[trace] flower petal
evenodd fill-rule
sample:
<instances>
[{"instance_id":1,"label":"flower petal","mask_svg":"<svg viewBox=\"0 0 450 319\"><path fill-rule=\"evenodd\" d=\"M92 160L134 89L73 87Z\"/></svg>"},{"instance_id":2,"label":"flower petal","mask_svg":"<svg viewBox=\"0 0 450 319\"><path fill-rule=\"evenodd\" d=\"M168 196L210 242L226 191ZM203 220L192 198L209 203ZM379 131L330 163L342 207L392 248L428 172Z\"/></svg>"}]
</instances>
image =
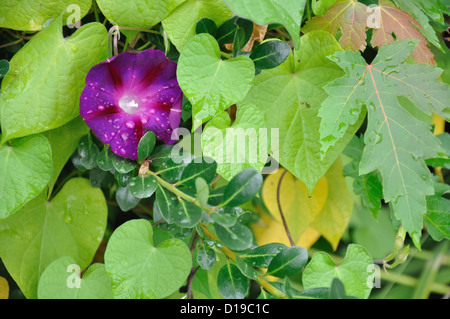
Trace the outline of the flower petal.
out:
<instances>
[{"instance_id":1,"label":"flower petal","mask_svg":"<svg viewBox=\"0 0 450 319\"><path fill-rule=\"evenodd\" d=\"M109 59L91 69L86 78L86 86L80 98L80 112L87 124L102 141L111 145L111 150L118 155L137 160L137 149L139 141L145 132L144 128L155 133L157 137L167 144L172 144L171 136L174 129L178 128L181 118L181 104L183 95L176 78L176 63L166 58L163 52L149 49L139 53L124 52Z\"/></svg>"}]
</instances>

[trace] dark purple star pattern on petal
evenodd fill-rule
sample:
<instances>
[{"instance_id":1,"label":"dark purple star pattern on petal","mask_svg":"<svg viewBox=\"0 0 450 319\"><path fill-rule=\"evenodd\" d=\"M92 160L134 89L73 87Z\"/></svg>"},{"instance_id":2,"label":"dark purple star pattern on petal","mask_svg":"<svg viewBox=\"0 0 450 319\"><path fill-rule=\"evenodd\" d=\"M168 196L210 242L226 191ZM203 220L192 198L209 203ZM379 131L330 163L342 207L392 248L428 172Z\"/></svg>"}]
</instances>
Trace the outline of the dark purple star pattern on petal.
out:
<instances>
[{"instance_id":1,"label":"dark purple star pattern on petal","mask_svg":"<svg viewBox=\"0 0 450 319\"><path fill-rule=\"evenodd\" d=\"M163 52L149 49L139 53L123 52L93 67L89 72L86 78L86 86L80 98L80 113L87 124L102 142L110 145L111 149L115 154L135 160L137 156L138 143L146 131L153 131L158 138L168 145L176 142L171 139L172 133L179 125L181 117L182 93L176 78L176 63L166 58Z\"/></svg>"}]
</instances>

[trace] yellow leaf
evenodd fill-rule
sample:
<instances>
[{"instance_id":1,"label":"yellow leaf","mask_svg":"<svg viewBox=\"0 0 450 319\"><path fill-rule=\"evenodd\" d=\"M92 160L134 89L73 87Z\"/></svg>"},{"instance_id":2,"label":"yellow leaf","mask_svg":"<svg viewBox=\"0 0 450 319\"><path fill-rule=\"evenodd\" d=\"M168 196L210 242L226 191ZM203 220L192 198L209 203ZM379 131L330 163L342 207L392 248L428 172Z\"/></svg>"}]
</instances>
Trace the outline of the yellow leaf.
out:
<instances>
[{"instance_id":1,"label":"yellow leaf","mask_svg":"<svg viewBox=\"0 0 450 319\"><path fill-rule=\"evenodd\" d=\"M347 185L342 172L343 166L340 157L319 181L311 197L308 197L308 192L305 185L289 173L285 174L282 180L280 190L280 203L290 232L296 245L309 248L322 236L330 243L335 251L342 236L348 225L353 210L353 198L347 189ZM262 197L265 205L272 216L258 209L261 217L258 223L252 225L252 229L255 235L256 242L260 245L277 242L290 246L278 208L277 193L279 182L285 171L281 169L276 173L268 176L263 184Z\"/></svg>"},{"instance_id":2,"label":"yellow leaf","mask_svg":"<svg viewBox=\"0 0 450 319\"><path fill-rule=\"evenodd\" d=\"M285 169L279 169L276 173L268 176L264 183L262 191L262 197L267 208L273 217L282 225L282 221L278 206L278 187L280 187L279 198L280 204L293 240L297 242L310 224L322 210L327 199L328 191L328 183L326 178L322 177L318 182L311 196L308 196L308 191L304 183L293 176L290 172L285 173Z\"/></svg>"},{"instance_id":3,"label":"yellow leaf","mask_svg":"<svg viewBox=\"0 0 450 319\"><path fill-rule=\"evenodd\" d=\"M8 299L9 295L9 287L8 283L6 279L2 277L0 277L0 299Z\"/></svg>"},{"instance_id":4,"label":"yellow leaf","mask_svg":"<svg viewBox=\"0 0 450 319\"><path fill-rule=\"evenodd\" d=\"M263 245L271 243L281 243L287 246L290 246L290 243L285 231L283 225L264 212L259 211L261 217L257 224L250 225L253 231L258 245ZM321 234L314 229L310 227L308 227L297 242L296 245L309 249L317 240L321 235Z\"/></svg>"},{"instance_id":5,"label":"yellow leaf","mask_svg":"<svg viewBox=\"0 0 450 319\"><path fill-rule=\"evenodd\" d=\"M328 183L333 186L329 188L327 200L323 209L313 222L310 224L313 228L323 235L332 246L335 251L338 244L349 223L353 208L353 198L347 189L347 185L343 173L343 165L340 157L332 166L327 173L326 176Z\"/></svg>"}]
</instances>

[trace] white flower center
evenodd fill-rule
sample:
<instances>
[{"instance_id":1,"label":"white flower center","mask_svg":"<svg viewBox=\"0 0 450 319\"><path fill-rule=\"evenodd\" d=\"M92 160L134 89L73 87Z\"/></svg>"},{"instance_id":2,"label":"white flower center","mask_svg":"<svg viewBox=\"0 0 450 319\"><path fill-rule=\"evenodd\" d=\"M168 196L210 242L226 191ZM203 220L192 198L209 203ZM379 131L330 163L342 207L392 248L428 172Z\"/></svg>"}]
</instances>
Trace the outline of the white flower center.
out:
<instances>
[{"instance_id":1,"label":"white flower center","mask_svg":"<svg viewBox=\"0 0 450 319\"><path fill-rule=\"evenodd\" d=\"M137 112L138 111L140 99L135 96L131 95L123 95L121 99L119 101L119 106L126 112L130 114L133 114Z\"/></svg>"}]
</instances>

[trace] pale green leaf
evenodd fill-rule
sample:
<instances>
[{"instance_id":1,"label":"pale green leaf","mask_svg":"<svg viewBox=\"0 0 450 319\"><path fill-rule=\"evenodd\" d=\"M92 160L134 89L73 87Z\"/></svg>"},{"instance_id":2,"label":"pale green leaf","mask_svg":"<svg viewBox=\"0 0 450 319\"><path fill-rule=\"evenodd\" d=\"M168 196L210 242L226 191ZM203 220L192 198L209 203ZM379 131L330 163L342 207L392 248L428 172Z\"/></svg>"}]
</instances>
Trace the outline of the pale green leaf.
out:
<instances>
[{"instance_id":1,"label":"pale green leaf","mask_svg":"<svg viewBox=\"0 0 450 319\"><path fill-rule=\"evenodd\" d=\"M182 52L179 59L177 71L177 78L180 86L183 91L192 104L193 130L231 105L240 102L246 95L251 86L252 81L254 77L254 65L250 58L242 56L229 60L222 60L219 46L214 38L210 34L202 33L191 38Z\"/></svg>"},{"instance_id":2,"label":"pale green leaf","mask_svg":"<svg viewBox=\"0 0 450 319\"><path fill-rule=\"evenodd\" d=\"M27 202L42 192L49 181L52 175L53 168L52 163L52 154L49 142L45 137L38 135L34 135L12 141L11 145L5 144L0 147L0 220L6 218L17 210Z\"/></svg>"},{"instance_id":3,"label":"pale green leaf","mask_svg":"<svg viewBox=\"0 0 450 319\"><path fill-rule=\"evenodd\" d=\"M102 12L108 20L114 22L122 27L149 28L155 25L168 16L174 9L186 0L131 0L126 1L120 0L97 0L97 4Z\"/></svg>"},{"instance_id":4,"label":"pale green leaf","mask_svg":"<svg viewBox=\"0 0 450 319\"><path fill-rule=\"evenodd\" d=\"M295 46L298 49L300 45L300 27L306 2L306 0L225 0L225 1L235 14L241 17L253 20L257 24L262 25L274 23L280 23L286 28L291 36Z\"/></svg>"},{"instance_id":5,"label":"pale green leaf","mask_svg":"<svg viewBox=\"0 0 450 319\"><path fill-rule=\"evenodd\" d=\"M346 255L342 262L338 265L333 261L329 255L324 252L319 252L314 254L309 264L305 267L302 278L303 284L305 290L314 288L331 287L332 280L336 277L342 281L347 295L354 296L360 298L368 298L372 288L370 280L371 272L369 267L373 264L371 256L362 246L352 244L348 246Z\"/></svg>"},{"instance_id":6,"label":"pale green leaf","mask_svg":"<svg viewBox=\"0 0 450 319\"><path fill-rule=\"evenodd\" d=\"M163 27L169 38L176 48L181 52L186 44L196 33L195 29L198 21L203 18L207 17L212 20L219 26L232 16L232 12L228 8L222 0L186 0L173 11L169 16L162 20Z\"/></svg>"},{"instance_id":7,"label":"pale green leaf","mask_svg":"<svg viewBox=\"0 0 450 319\"><path fill-rule=\"evenodd\" d=\"M75 118L79 113L79 100L84 84L87 73L92 66L106 59L108 34L104 26L99 23L89 23L84 25L68 38L63 38L62 19L57 19L45 29L36 35L14 56L10 62L11 69L1 82L0 113L3 141L49 130L60 126Z\"/></svg>"},{"instance_id":8,"label":"pale green leaf","mask_svg":"<svg viewBox=\"0 0 450 319\"><path fill-rule=\"evenodd\" d=\"M253 86L243 103L250 103L256 105L265 115L268 128L279 131L279 143L271 142L272 156L305 184L311 194L316 183L327 171L343 150L363 121L364 115L351 127L347 131L343 137L327 155L324 159L320 159L320 120L318 113L320 106L327 96L323 89L324 85L342 75L342 71L333 63L326 58L329 55L342 50L336 40L328 33L321 31L314 31L303 36L301 42L301 49L295 55L291 54L285 62L276 68L264 71L255 78Z\"/></svg>"},{"instance_id":9,"label":"pale green leaf","mask_svg":"<svg viewBox=\"0 0 450 319\"><path fill-rule=\"evenodd\" d=\"M145 220L131 220L120 226L113 233L109 241L105 254L105 263L106 269L112 280L113 293L115 298L165 298L181 287L189 274L192 265L191 254L185 243L178 239L168 239L156 247L153 244L151 224Z\"/></svg>"},{"instance_id":10,"label":"pale green leaf","mask_svg":"<svg viewBox=\"0 0 450 319\"><path fill-rule=\"evenodd\" d=\"M41 275L38 288L38 299L112 299L111 280L106 272L104 264L97 263L90 266L81 278L80 268L72 257L61 257L50 264Z\"/></svg>"},{"instance_id":11,"label":"pale green leaf","mask_svg":"<svg viewBox=\"0 0 450 319\"><path fill-rule=\"evenodd\" d=\"M92 0L47 0L44 5L41 1L31 0L3 0L0 9L0 27L25 31L37 31L43 29L51 20L56 19L63 15L63 23L66 25L71 25L80 20L87 14L91 7Z\"/></svg>"},{"instance_id":12,"label":"pale green leaf","mask_svg":"<svg viewBox=\"0 0 450 319\"><path fill-rule=\"evenodd\" d=\"M107 210L106 202L102 191L91 186L88 180L81 178L75 178L68 181L57 195L49 203L45 192L28 203L23 208L0 223L0 257L4 263L9 273L27 298L36 298L39 277L48 265L61 257L67 256L72 257L82 270L89 265L103 237L106 228Z\"/></svg>"},{"instance_id":13,"label":"pale green leaf","mask_svg":"<svg viewBox=\"0 0 450 319\"><path fill-rule=\"evenodd\" d=\"M264 117L261 111L253 105L245 104L238 108L235 121L230 126L231 120L227 112L222 112L208 122L202 135L202 147L204 154L215 159L218 164L218 173L227 180L231 180L238 173L247 168L252 168L261 171L266 162L268 154L268 136Z\"/></svg>"},{"instance_id":14,"label":"pale green leaf","mask_svg":"<svg viewBox=\"0 0 450 319\"><path fill-rule=\"evenodd\" d=\"M52 153L53 171L49 184L49 195L51 194L53 187L63 168L73 153L78 148L78 143L81 137L89 133L89 129L81 117L78 117L62 126L52 130L42 133L49 141Z\"/></svg>"}]
</instances>

